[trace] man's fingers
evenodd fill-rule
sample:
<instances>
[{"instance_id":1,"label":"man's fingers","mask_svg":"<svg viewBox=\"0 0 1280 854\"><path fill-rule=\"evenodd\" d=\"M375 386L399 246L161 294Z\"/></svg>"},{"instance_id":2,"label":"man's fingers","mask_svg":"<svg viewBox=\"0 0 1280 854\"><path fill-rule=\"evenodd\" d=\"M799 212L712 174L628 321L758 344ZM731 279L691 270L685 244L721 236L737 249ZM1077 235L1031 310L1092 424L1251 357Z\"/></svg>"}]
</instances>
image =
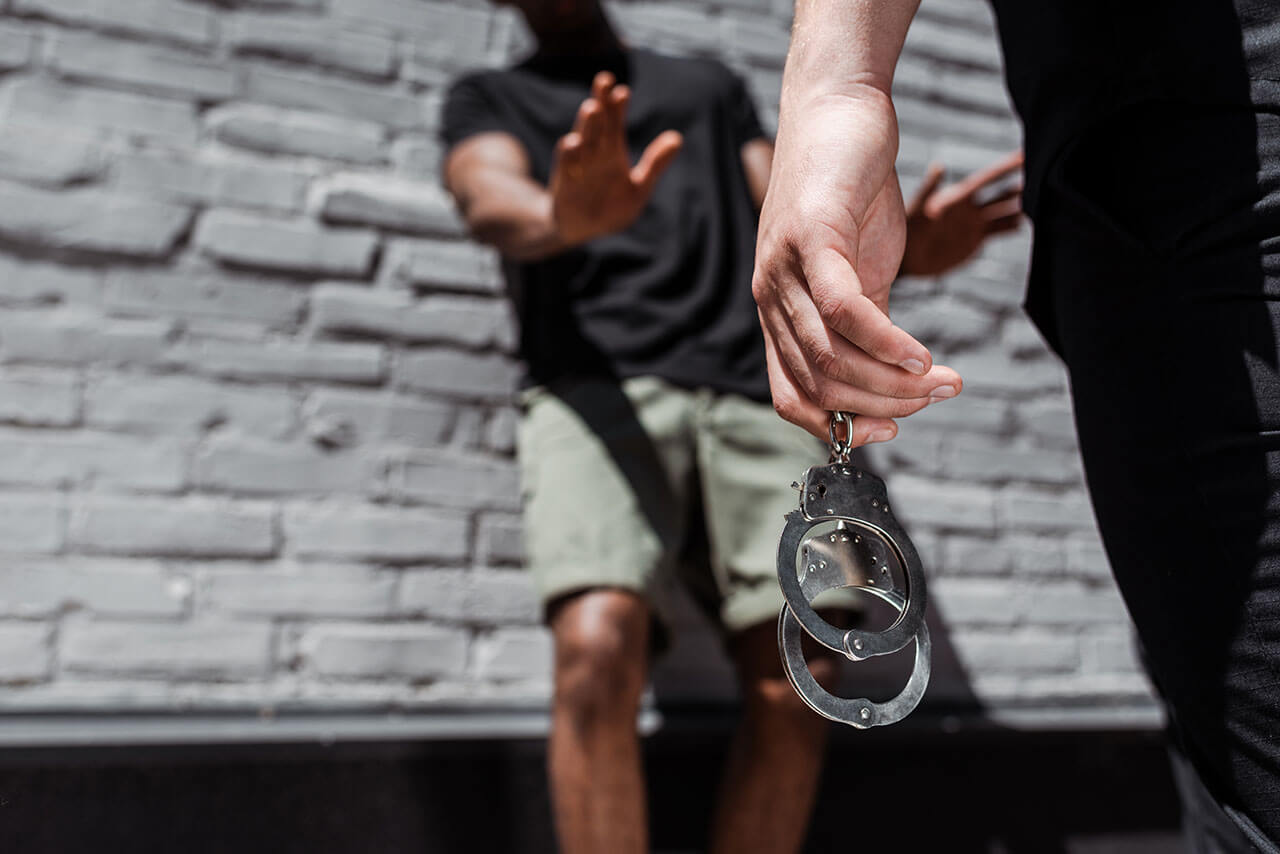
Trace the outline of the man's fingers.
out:
<instances>
[{"instance_id":1,"label":"man's fingers","mask_svg":"<svg viewBox=\"0 0 1280 854\"><path fill-rule=\"evenodd\" d=\"M934 162L930 164L923 179L906 208L909 213L914 213L922 208L927 198L935 192L940 184L945 174L945 168L939 163Z\"/></svg>"},{"instance_id":2,"label":"man's fingers","mask_svg":"<svg viewBox=\"0 0 1280 854\"><path fill-rule=\"evenodd\" d=\"M989 218L1001 217L1018 213L1022 210L1021 192L1016 192L1002 200L992 202L983 206L982 211Z\"/></svg>"},{"instance_id":3,"label":"man's fingers","mask_svg":"<svg viewBox=\"0 0 1280 854\"><path fill-rule=\"evenodd\" d=\"M594 100L600 109L598 126L599 140L591 140L592 144L613 139L615 134L619 132L621 125L616 116L616 112L613 100L616 79L612 73L607 71L600 71L593 77L590 100Z\"/></svg>"},{"instance_id":4,"label":"man's fingers","mask_svg":"<svg viewBox=\"0 0 1280 854\"><path fill-rule=\"evenodd\" d=\"M587 120L588 110L589 105L593 103L593 99L589 97L582 102L576 112L573 126L571 130L575 133L581 134Z\"/></svg>"},{"instance_id":5,"label":"man's fingers","mask_svg":"<svg viewBox=\"0 0 1280 854\"><path fill-rule=\"evenodd\" d=\"M575 158L582 152L582 138L580 134L576 132L571 132L562 137L558 142L556 148L557 153L562 160L566 158Z\"/></svg>"},{"instance_id":6,"label":"man's fingers","mask_svg":"<svg viewBox=\"0 0 1280 854\"><path fill-rule=\"evenodd\" d=\"M982 213L985 219L983 226L983 233L988 236L1000 234L1016 230L1021 225L1023 218L1021 189L1017 188L982 206Z\"/></svg>"},{"instance_id":7,"label":"man's fingers","mask_svg":"<svg viewBox=\"0 0 1280 854\"><path fill-rule=\"evenodd\" d=\"M612 88L605 99L606 133L610 139L620 139L625 146L626 139L625 116L630 97L630 89L624 85L617 85Z\"/></svg>"},{"instance_id":8,"label":"man's fingers","mask_svg":"<svg viewBox=\"0 0 1280 854\"><path fill-rule=\"evenodd\" d=\"M570 132L559 139L554 150L552 170L552 178L554 182L581 177L582 169L583 152L580 135L575 132Z\"/></svg>"},{"instance_id":9,"label":"man's fingers","mask_svg":"<svg viewBox=\"0 0 1280 854\"><path fill-rule=\"evenodd\" d=\"M584 101L579 111L580 124L581 126L578 130L582 138L582 144L585 149L592 150L599 146L603 140L605 119L604 110L599 101L593 98Z\"/></svg>"},{"instance_id":10,"label":"man's fingers","mask_svg":"<svg viewBox=\"0 0 1280 854\"><path fill-rule=\"evenodd\" d=\"M645 194L651 193L657 181L679 151L683 143L683 139L679 131L669 130L658 135L643 151L637 163L631 170L631 179L634 185Z\"/></svg>"},{"instance_id":11,"label":"man's fingers","mask_svg":"<svg viewBox=\"0 0 1280 854\"><path fill-rule=\"evenodd\" d=\"M857 347L882 362L900 367L914 374L923 375L930 369L932 362L928 349L902 329L894 325L883 311L863 293L862 284L850 263L835 249L823 249L808 257L804 273L812 300L823 322Z\"/></svg>"},{"instance_id":12,"label":"man's fingers","mask_svg":"<svg viewBox=\"0 0 1280 854\"><path fill-rule=\"evenodd\" d=\"M1018 171L1022 168L1024 160L1023 152L1019 150L1010 153L994 163L968 176L957 184L956 188L961 194L966 196L971 195L986 186Z\"/></svg>"},{"instance_id":13,"label":"man's fingers","mask_svg":"<svg viewBox=\"0 0 1280 854\"><path fill-rule=\"evenodd\" d=\"M609 91L614 86L615 78L611 72L607 71L600 71L594 77L592 83L592 97L603 104Z\"/></svg>"},{"instance_id":14,"label":"man's fingers","mask_svg":"<svg viewBox=\"0 0 1280 854\"><path fill-rule=\"evenodd\" d=\"M1021 197L1023 188L1020 186L1014 186L1006 189L991 197L986 199L982 199L979 206L985 210L994 206L999 206L1011 201L1015 201L1020 207L1021 201Z\"/></svg>"},{"instance_id":15,"label":"man's fingers","mask_svg":"<svg viewBox=\"0 0 1280 854\"><path fill-rule=\"evenodd\" d=\"M1009 232L1017 230L1021 225L1023 218L1022 214L1018 213L996 218L988 221L984 225L984 234L990 236Z\"/></svg>"},{"instance_id":16,"label":"man's fingers","mask_svg":"<svg viewBox=\"0 0 1280 854\"><path fill-rule=\"evenodd\" d=\"M575 117L572 133L577 134L583 144L588 143L593 124L598 130L600 107L599 102L590 97L581 102Z\"/></svg>"}]
</instances>

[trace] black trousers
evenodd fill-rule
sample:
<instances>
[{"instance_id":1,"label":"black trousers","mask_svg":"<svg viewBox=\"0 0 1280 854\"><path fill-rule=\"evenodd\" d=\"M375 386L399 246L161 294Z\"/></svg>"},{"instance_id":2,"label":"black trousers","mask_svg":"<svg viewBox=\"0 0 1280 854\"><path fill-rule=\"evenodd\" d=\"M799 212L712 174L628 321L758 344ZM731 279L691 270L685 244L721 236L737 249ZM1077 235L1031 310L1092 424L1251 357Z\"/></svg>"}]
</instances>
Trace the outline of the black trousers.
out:
<instances>
[{"instance_id":1,"label":"black trousers","mask_svg":"<svg viewBox=\"0 0 1280 854\"><path fill-rule=\"evenodd\" d=\"M1188 821L1215 804L1243 830L1234 849L1217 839L1193 841L1193 851L1265 851L1280 839L1280 116L1250 107L1151 103L1082 133L1049 173L1036 216L1036 251L1027 308L1068 367L1088 484L1106 549L1144 650L1151 675L1168 706L1175 739L1189 761L1180 778L1204 786L1200 796L1188 794Z\"/></svg>"}]
</instances>

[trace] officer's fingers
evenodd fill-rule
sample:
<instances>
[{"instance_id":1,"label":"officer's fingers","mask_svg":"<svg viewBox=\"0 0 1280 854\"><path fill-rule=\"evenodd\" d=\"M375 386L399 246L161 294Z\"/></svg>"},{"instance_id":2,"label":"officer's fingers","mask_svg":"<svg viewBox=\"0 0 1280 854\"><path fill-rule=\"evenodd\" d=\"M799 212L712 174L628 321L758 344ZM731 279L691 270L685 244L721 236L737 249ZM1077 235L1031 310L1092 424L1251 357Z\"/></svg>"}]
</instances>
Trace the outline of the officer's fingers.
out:
<instances>
[{"instance_id":1,"label":"officer's fingers","mask_svg":"<svg viewBox=\"0 0 1280 854\"><path fill-rule=\"evenodd\" d=\"M784 306L783 314L797 343L797 358L803 358L807 369L788 356L788 362L793 364L792 374L801 377L808 393L817 403L824 382L830 381L830 387L851 386L876 399L872 404L862 403L860 411L872 412L871 406L895 417L908 412L901 409L886 410L895 405L879 398L894 398L905 401L950 397L959 393L963 385L960 376L950 368L935 364L924 374L918 374L899 366L886 363L870 355L833 330L825 323L810 294L804 292L798 281L780 290L778 302ZM777 332L780 339L786 334L779 328ZM908 406L911 412L918 406ZM795 275L789 271L782 275Z\"/></svg>"},{"instance_id":2,"label":"officer's fingers","mask_svg":"<svg viewBox=\"0 0 1280 854\"><path fill-rule=\"evenodd\" d=\"M807 398L786 366L781 363L773 337L762 316L769 379L773 404L776 412L784 419L800 426L816 436L826 439L830 415Z\"/></svg>"},{"instance_id":3,"label":"officer's fingers","mask_svg":"<svg viewBox=\"0 0 1280 854\"><path fill-rule=\"evenodd\" d=\"M932 363L928 349L902 329L894 325L883 311L864 294L862 283L852 265L835 249L822 249L801 258L804 275L813 304L825 325L879 361L900 367L914 374L926 374Z\"/></svg>"},{"instance_id":4,"label":"officer's fingers","mask_svg":"<svg viewBox=\"0 0 1280 854\"><path fill-rule=\"evenodd\" d=\"M895 397L870 389L866 376L842 363L852 355L853 347L825 326L813 306L808 306L795 313L765 310L766 321L773 335L779 359L787 368L792 379L807 399L826 411L850 411L886 418L904 417L923 408L931 402L928 389L913 397ZM940 397L952 396L959 391L958 376L954 381L941 383ZM835 378L839 373L849 377L849 381ZM862 363L875 361L867 356Z\"/></svg>"},{"instance_id":5,"label":"officer's fingers","mask_svg":"<svg viewBox=\"0 0 1280 854\"><path fill-rule=\"evenodd\" d=\"M896 437L898 430L898 426L895 420L862 415L858 415L854 418L849 441L850 447L857 447L873 443L888 441Z\"/></svg>"},{"instance_id":6,"label":"officer's fingers","mask_svg":"<svg viewBox=\"0 0 1280 854\"><path fill-rule=\"evenodd\" d=\"M847 342L840 336L830 336L832 358L824 368L824 374L832 380L857 387L877 396L907 400L926 398L940 399L955 396L964 386L959 374L949 367L934 363L925 375L917 375L898 367L879 361Z\"/></svg>"},{"instance_id":7,"label":"officer's fingers","mask_svg":"<svg viewBox=\"0 0 1280 854\"><path fill-rule=\"evenodd\" d=\"M797 424L823 440L828 440L831 414L807 399L784 364L779 360L772 336L766 331L765 343L769 377L773 401L775 409L783 418ZM891 440L897 433L897 423L891 419L859 415L854 418L849 437L850 444L855 447L870 443Z\"/></svg>"}]
</instances>

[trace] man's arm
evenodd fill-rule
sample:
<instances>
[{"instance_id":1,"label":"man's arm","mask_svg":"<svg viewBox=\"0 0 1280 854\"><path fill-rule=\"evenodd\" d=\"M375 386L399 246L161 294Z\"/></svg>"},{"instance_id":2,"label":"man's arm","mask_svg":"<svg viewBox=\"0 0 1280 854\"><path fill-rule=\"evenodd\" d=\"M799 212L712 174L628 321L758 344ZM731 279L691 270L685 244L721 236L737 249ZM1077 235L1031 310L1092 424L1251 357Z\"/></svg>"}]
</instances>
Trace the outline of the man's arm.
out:
<instances>
[{"instance_id":1,"label":"man's arm","mask_svg":"<svg viewBox=\"0 0 1280 854\"><path fill-rule=\"evenodd\" d=\"M445 185L454 196L471 233L478 239L494 246L506 257L524 261L542 259L630 225L643 209L660 177L681 147L681 135L671 130L658 135L632 167L625 140L625 113L629 98L628 88L616 85L612 75L602 71L593 82L592 93L580 106L573 129L558 141L548 186L544 187L531 177L528 156L522 145L510 134L495 132L477 134L451 149L444 165Z\"/></svg>"},{"instance_id":2,"label":"man's arm","mask_svg":"<svg viewBox=\"0 0 1280 854\"><path fill-rule=\"evenodd\" d=\"M453 195L472 235L478 240L496 247L503 256L519 260L535 260L561 252L568 247L552 217L551 197L547 190L530 177L528 157L523 146L509 133L491 132L476 135L458 144L450 153L445 165L445 184Z\"/></svg>"},{"instance_id":3,"label":"man's arm","mask_svg":"<svg viewBox=\"0 0 1280 854\"><path fill-rule=\"evenodd\" d=\"M918 0L800 0L783 83L778 139L769 191L762 211L753 287L764 327L775 408L785 417L824 437L831 410L856 412L851 439L855 444L888 439L897 433L894 420L961 391L962 382L956 371L933 365L929 350L888 319L888 291L900 267L906 236L904 208L894 168L897 145L897 123L890 95L895 65Z\"/></svg>"},{"instance_id":4,"label":"man's arm","mask_svg":"<svg viewBox=\"0 0 1280 854\"><path fill-rule=\"evenodd\" d=\"M741 159L750 195L758 213L763 206L769 182L774 152L774 144L769 139L757 138L744 144L741 149Z\"/></svg>"}]
</instances>

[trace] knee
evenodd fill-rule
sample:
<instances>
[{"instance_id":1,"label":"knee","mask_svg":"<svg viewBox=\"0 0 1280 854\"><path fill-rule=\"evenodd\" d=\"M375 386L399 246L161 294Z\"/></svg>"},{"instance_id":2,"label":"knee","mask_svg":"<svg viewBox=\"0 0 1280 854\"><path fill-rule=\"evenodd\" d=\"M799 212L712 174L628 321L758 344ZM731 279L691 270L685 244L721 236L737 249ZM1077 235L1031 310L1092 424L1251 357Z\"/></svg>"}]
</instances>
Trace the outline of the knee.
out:
<instances>
[{"instance_id":1,"label":"knee","mask_svg":"<svg viewBox=\"0 0 1280 854\"><path fill-rule=\"evenodd\" d=\"M827 721L807 706L783 674L753 674L743 681L744 709L748 725L771 729L778 726L786 727L790 731L816 737L826 732ZM809 658L808 665L816 680L828 691L832 691L839 678L839 665L834 657L820 655Z\"/></svg>"},{"instance_id":2,"label":"knee","mask_svg":"<svg viewBox=\"0 0 1280 854\"><path fill-rule=\"evenodd\" d=\"M802 721L814 714L804 703L785 677L758 677L743 686L745 695L744 700L745 711L750 718L761 720L776 718L786 718Z\"/></svg>"},{"instance_id":3,"label":"knee","mask_svg":"<svg viewBox=\"0 0 1280 854\"><path fill-rule=\"evenodd\" d=\"M749 628L736 637L733 647L748 725L757 724L766 725L777 720L795 727L822 729L825 720L806 705L787 679L779 653L776 630L772 624ZM809 670L820 685L829 692L833 692L840 676L840 656L813 643L804 643L804 656Z\"/></svg>"},{"instance_id":4,"label":"knee","mask_svg":"<svg viewBox=\"0 0 1280 854\"><path fill-rule=\"evenodd\" d=\"M647 679L647 615L628 615L622 619L609 619L608 615L586 614L566 621L555 629L555 701L558 708L583 725L607 720L622 719L633 722Z\"/></svg>"}]
</instances>

